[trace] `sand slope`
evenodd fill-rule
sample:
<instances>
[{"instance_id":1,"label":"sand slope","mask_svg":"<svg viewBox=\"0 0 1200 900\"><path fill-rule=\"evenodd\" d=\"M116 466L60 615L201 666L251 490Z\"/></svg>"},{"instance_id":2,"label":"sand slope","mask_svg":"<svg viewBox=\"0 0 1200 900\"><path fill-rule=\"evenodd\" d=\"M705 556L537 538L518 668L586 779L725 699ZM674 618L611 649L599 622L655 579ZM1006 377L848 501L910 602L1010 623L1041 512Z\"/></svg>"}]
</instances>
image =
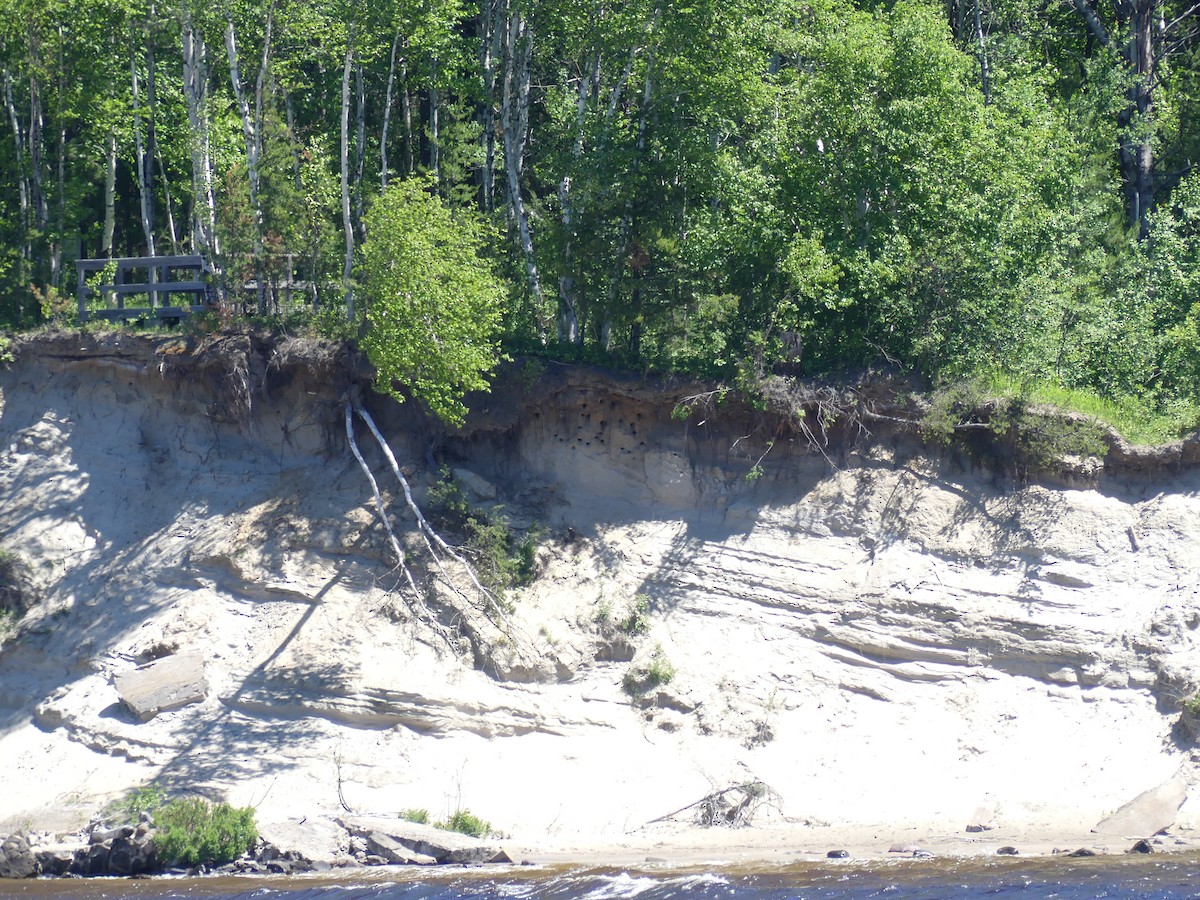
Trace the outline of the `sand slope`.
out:
<instances>
[{"instance_id":1,"label":"sand slope","mask_svg":"<svg viewBox=\"0 0 1200 900\"><path fill-rule=\"evenodd\" d=\"M818 852L838 843L881 854L897 839L961 849L1020 839L1039 846L1075 838L1134 796L1180 773L1190 786L1197 776L1189 745L1177 726L1181 703L1199 689L1200 478L1190 469L1103 472L1081 487L1028 484L879 437L838 458L777 446L751 481L739 420L671 419L672 391L573 371L524 372L463 434L439 438L441 457L490 481L516 522L543 526L539 581L512 596L512 622L483 634L490 675L474 667L481 645L424 626L400 596L364 478L345 448L338 402L354 378L343 362L242 339L220 348L117 337L57 336L24 347L16 365L0 373L0 543L31 561L45 595L0 654L0 819L6 827L66 827L149 779L258 807L261 821L424 807L436 817L467 806L533 852L728 855ZM211 688L206 701L138 724L118 703L112 675L171 648L202 653ZM775 792L754 830L698 832L649 822L720 788L755 779ZM415 409L368 399L418 488L428 484L433 429ZM675 679L636 704L620 687L627 672L657 654L675 669ZM648 630L629 639L612 628L641 597L649 604ZM1175 832L1187 841L1198 810L1187 802ZM400 501L393 502L419 564L422 551ZM381 455L369 454L379 480L394 495ZM970 836L963 829L983 817L998 829Z\"/></svg>"}]
</instances>

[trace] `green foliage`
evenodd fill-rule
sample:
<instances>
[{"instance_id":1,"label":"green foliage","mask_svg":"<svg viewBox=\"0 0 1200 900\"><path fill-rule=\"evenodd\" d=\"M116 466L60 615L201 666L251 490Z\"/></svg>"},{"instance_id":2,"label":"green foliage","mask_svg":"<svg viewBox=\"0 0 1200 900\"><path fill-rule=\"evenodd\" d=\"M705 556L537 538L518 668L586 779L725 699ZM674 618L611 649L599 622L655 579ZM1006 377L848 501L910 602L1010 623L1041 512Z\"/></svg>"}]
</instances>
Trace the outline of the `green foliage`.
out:
<instances>
[{"instance_id":1,"label":"green foliage","mask_svg":"<svg viewBox=\"0 0 1200 900\"><path fill-rule=\"evenodd\" d=\"M0 365L11 365L15 360L12 350L12 339L3 334L0 334Z\"/></svg>"},{"instance_id":2,"label":"green foliage","mask_svg":"<svg viewBox=\"0 0 1200 900\"><path fill-rule=\"evenodd\" d=\"M498 338L505 291L484 254L491 238L481 218L466 211L449 209L416 179L393 183L374 203L366 219L369 238L363 250L361 280L367 303L367 331L362 344L377 371L376 388L402 401L406 389L448 423L461 424L467 411L461 400L467 391L486 389L489 376L500 358Z\"/></svg>"},{"instance_id":3,"label":"green foliage","mask_svg":"<svg viewBox=\"0 0 1200 900\"><path fill-rule=\"evenodd\" d=\"M19 554L5 548L0 548L0 612L6 613L12 622L21 616L29 606L33 593L29 578L30 572L28 564Z\"/></svg>"},{"instance_id":4,"label":"green foliage","mask_svg":"<svg viewBox=\"0 0 1200 900\"><path fill-rule=\"evenodd\" d=\"M279 277L289 254L304 288L251 312L341 339L361 338L386 394L417 399L451 424L462 422L464 393L485 389L504 341L548 357L699 374L737 385L757 404L753 383L771 374L834 375L882 363L937 383L992 376L1083 394L1128 410L1148 439L1185 425L1200 406L1200 206L1200 34L1185 0L1160 0L1153 16L1125 16L1120 4L817 0L519 4L495 22L460 0L276 3L269 47L264 6L242 3L221 7L48 2L7 9L0 47L16 140L0 141L0 321L16 326L72 321L72 258L145 253L130 67L142 74L137 121L153 179L145 200L158 251L207 252L229 293L227 313L193 324L203 332L241 314L246 280ZM222 53L202 65L198 99L186 91L179 26L213 49L235 31L252 127L246 129ZM1130 159L1151 150L1153 201L1132 209ZM1150 70L1131 57L1133 21L1152 22ZM106 246L106 175L110 147L117 154L112 246ZM353 278L342 280L347 239L359 251ZM341 109L343 65L352 60L346 110ZM343 297L364 299L349 322Z\"/></svg>"},{"instance_id":5,"label":"green foliage","mask_svg":"<svg viewBox=\"0 0 1200 900\"><path fill-rule=\"evenodd\" d=\"M965 379L944 384L930 395L928 405L921 419L920 430L926 439L936 440L943 444L949 444L956 430L969 425L984 426L997 433L1007 430L1009 422L1004 413L1007 403L998 406L981 382L976 379Z\"/></svg>"},{"instance_id":6,"label":"green foliage","mask_svg":"<svg viewBox=\"0 0 1200 900\"><path fill-rule=\"evenodd\" d=\"M1108 450L1105 425L1095 417L1032 401L1028 390L1011 393L989 391L984 381L964 380L946 385L934 392L921 422L922 433L927 437L947 443L956 431L975 429L990 431L997 440L1007 440L1020 462L1037 467L1051 467L1067 456L1105 456Z\"/></svg>"},{"instance_id":7,"label":"green foliage","mask_svg":"<svg viewBox=\"0 0 1200 900\"><path fill-rule=\"evenodd\" d=\"M1064 415L1054 410L1033 409L1020 402L1014 402L1009 408L1012 424L1011 433L1018 452L1026 463L1038 467L1052 467L1068 456L1086 457L1095 456L1103 458L1108 450L1103 426L1094 420L1081 417Z\"/></svg>"},{"instance_id":8,"label":"green foliage","mask_svg":"<svg viewBox=\"0 0 1200 900\"><path fill-rule=\"evenodd\" d=\"M418 824L429 824L429 814L427 810L422 808L412 808L401 811L400 818L406 821Z\"/></svg>"},{"instance_id":9,"label":"green foliage","mask_svg":"<svg viewBox=\"0 0 1200 900\"><path fill-rule=\"evenodd\" d=\"M678 672L659 645L655 650L648 661L644 664L633 667L626 673L622 681L622 689L633 698L672 681Z\"/></svg>"},{"instance_id":10,"label":"green foliage","mask_svg":"<svg viewBox=\"0 0 1200 900\"><path fill-rule=\"evenodd\" d=\"M76 297L64 293L53 286L47 286L41 289L36 286L31 286L31 292L34 300L38 305L43 321L59 326L74 323L78 317L78 305Z\"/></svg>"},{"instance_id":11,"label":"green foliage","mask_svg":"<svg viewBox=\"0 0 1200 900\"><path fill-rule=\"evenodd\" d=\"M460 809L451 814L447 820L434 823L434 827L444 830L457 832L477 838L486 838L494 833L491 824L466 810Z\"/></svg>"},{"instance_id":12,"label":"green foliage","mask_svg":"<svg viewBox=\"0 0 1200 900\"><path fill-rule=\"evenodd\" d=\"M258 837L253 808L235 808L226 803L211 804L205 800L197 798L172 800L160 809L156 817L156 828L154 842L160 865L221 865L235 860L253 847Z\"/></svg>"},{"instance_id":13,"label":"green foliage","mask_svg":"<svg viewBox=\"0 0 1200 900\"><path fill-rule=\"evenodd\" d=\"M106 811L106 815L120 824L137 824L142 812L155 813L167 802L167 795L162 787L154 783L151 783L134 789L123 799L115 803Z\"/></svg>"},{"instance_id":14,"label":"green foliage","mask_svg":"<svg viewBox=\"0 0 1200 900\"><path fill-rule=\"evenodd\" d=\"M530 584L536 575L536 554L540 532L536 527L522 534L513 529L502 505L478 507L472 505L463 487L447 469L443 469L439 480L432 485L429 492L429 512L439 527L458 534L463 540L482 584L501 596L507 589Z\"/></svg>"},{"instance_id":15,"label":"green foliage","mask_svg":"<svg viewBox=\"0 0 1200 900\"><path fill-rule=\"evenodd\" d=\"M1129 442L1137 444L1160 444L1174 440L1196 428L1200 422L1200 401L1183 398L1163 406L1125 395L1115 399L1101 396L1090 390L1065 388L1052 382L1020 381L1011 377L993 376L983 382L986 391L997 397L1022 397L1033 403L1083 415L1112 427Z\"/></svg>"},{"instance_id":16,"label":"green foliage","mask_svg":"<svg viewBox=\"0 0 1200 900\"><path fill-rule=\"evenodd\" d=\"M1188 714L1194 717L1200 717L1200 692L1198 694L1184 701L1182 709Z\"/></svg>"}]
</instances>

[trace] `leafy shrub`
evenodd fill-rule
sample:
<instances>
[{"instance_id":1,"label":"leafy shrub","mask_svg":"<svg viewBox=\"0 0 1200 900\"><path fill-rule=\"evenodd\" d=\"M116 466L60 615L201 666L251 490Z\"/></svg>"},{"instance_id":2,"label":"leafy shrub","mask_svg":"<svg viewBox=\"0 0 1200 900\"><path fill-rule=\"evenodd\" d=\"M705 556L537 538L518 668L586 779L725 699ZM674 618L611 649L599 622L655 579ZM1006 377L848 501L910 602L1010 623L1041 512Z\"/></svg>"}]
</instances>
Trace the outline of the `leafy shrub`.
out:
<instances>
[{"instance_id":1,"label":"leafy shrub","mask_svg":"<svg viewBox=\"0 0 1200 900\"><path fill-rule=\"evenodd\" d=\"M400 818L406 821L418 824L429 824L429 814L427 810L422 808L405 809L400 814Z\"/></svg>"},{"instance_id":2,"label":"leafy shrub","mask_svg":"<svg viewBox=\"0 0 1200 900\"><path fill-rule=\"evenodd\" d=\"M435 823L435 827L444 830L457 832L478 838L484 838L494 833L491 824L466 810L456 810L447 820Z\"/></svg>"},{"instance_id":3,"label":"leafy shrub","mask_svg":"<svg viewBox=\"0 0 1200 900\"><path fill-rule=\"evenodd\" d=\"M501 505L483 509L472 506L464 489L447 469L443 467L440 480L431 486L429 493L430 516L438 527L456 533L461 537L482 584L501 596L509 588L529 584L536 575L536 555L539 532L536 528L522 534L513 529Z\"/></svg>"},{"instance_id":4,"label":"leafy shrub","mask_svg":"<svg viewBox=\"0 0 1200 900\"><path fill-rule=\"evenodd\" d=\"M253 808L235 808L226 803L211 804L200 798L172 800L159 811L154 842L159 862L166 865L221 865L237 859L254 845L258 837Z\"/></svg>"}]
</instances>

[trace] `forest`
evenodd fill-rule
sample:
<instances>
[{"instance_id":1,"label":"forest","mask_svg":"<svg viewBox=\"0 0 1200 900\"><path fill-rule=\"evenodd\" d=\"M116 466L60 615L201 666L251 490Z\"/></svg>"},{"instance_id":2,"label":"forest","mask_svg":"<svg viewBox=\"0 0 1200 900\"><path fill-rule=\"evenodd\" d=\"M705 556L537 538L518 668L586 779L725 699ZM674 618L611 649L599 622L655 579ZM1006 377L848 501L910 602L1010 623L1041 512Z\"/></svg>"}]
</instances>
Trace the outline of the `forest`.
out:
<instances>
[{"instance_id":1,"label":"forest","mask_svg":"<svg viewBox=\"0 0 1200 900\"><path fill-rule=\"evenodd\" d=\"M386 351L417 322L425 332L391 376L472 388L497 353L534 353L749 383L767 373L834 377L880 365L936 385L969 378L1066 389L1136 407L1194 429L1200 409L1200 112L1200 2L1178 0L214 0L0 0L0 66L4 111L0 166L0 325L23 329L72 315L76 258L202 253L218 281L222 315L261 317L354 334ZM461 372L421 366L430 345L466 346ZM290 271L300 290L271 290Z\"/></svg>"}]
</instances>

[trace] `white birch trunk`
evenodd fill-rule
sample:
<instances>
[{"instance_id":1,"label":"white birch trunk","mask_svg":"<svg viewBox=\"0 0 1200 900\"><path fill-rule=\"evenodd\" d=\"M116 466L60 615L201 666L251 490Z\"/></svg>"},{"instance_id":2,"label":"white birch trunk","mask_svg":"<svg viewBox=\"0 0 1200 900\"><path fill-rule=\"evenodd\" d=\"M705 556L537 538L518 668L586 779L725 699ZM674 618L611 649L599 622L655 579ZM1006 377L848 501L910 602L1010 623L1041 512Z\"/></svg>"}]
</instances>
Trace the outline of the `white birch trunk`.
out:
<instances>
[{"instance_id":1,"label":"white birch trunk","mask_svg":"<svg viewBox=\"0 0 1200 900\"><path fill-rule=\"evenodd\" d=\"M153 202L148 177L142 130L142 121L140 109L140 89L136 53L136 48L131 48L131 77L136 175L139 191L140 202L139 206L141 223L145 239L146 255L156 256L153 228Z\"/></svg>"},{"instance_id":2,"label":"white birch trunk","mask_svg":"<svg viewBox=\"0 0 1200 900\"><path fill-rule=\"evenodd\" d=\"M382 117L380 144L380 171L381 189L386 190L388 184L389 170L388 138L395 80L397 52L400 40L400 33L398 29L392 41L389 59L389 66Z\"/></svg>"},{"instance_id":3,"label":"white birch trunk","mask_svg":"<svg viewBox=\"0 0 1200 900\"><path fill-rule=\"evenodd\" d=\"M191 159L193 201L191 223L193 249L200 254L219 254L215 233L215 207L207 115L205 109L205 85L207 81L203 40L195 31L190 10L184 9L181 21L181 35L183 66L183 89L189 129L189 147Z\"/></svg>"},{"instance_id":4,"label":"white birch trunk","mask_svg":"<svg viewBox=\"0 0 1200 900\"><path fill-rule=\"evenodd\" d=\"M347 43L343 70L341 104L340 155L340 181L345 252L343 272L343 287L348 322L352 321L355 313L353 292L351 280L355 240L351 211L349 174L349 131L350 85L353 57L353 29Z\"/></svg>"},{"instance_id":5,"label":"white birch trunk","mask_svg":"<svg viewBox=\"0 0 1200 900\"><path fill-rule=\"evenodd\" d=\"M107 151L107 156L105 172L105 215L102 238L102 255L111 258L113 254L113 245L115 229L115 204L117 161L117 136L115 127L110 129Z\"/></svg>"},{"instance_id":6,"label":"white birch trunk","mask_svg":"<svg viewBox=\"0 0 1200 900\"><path fill-rule=\"evenodd\" d=\"M528 116L529 68L532 52L532 38L527 23L519 13L510 11L505 30L501 113L505 169L510 211L516 229L530 289L540 316L545 300L536 263L532 233L523 201L521 179Z\"/></svg>"}]
</instances>

